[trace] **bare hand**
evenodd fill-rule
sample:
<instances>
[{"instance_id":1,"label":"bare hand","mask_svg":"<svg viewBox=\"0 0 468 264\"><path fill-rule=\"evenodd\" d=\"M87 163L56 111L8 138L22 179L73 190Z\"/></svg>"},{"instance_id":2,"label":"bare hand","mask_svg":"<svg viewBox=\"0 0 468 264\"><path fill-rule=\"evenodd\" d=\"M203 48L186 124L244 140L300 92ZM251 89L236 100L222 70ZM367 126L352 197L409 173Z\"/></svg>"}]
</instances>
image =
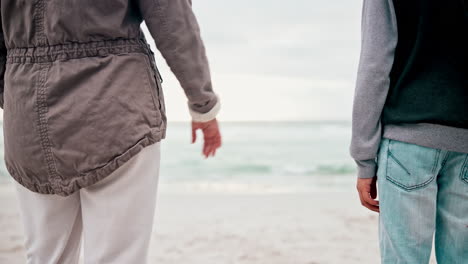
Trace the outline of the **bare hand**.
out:
<instances>
[{"instance_id":1,"label":"bare hand","mask_svg":"<svg viewBox=\"0 0 468 264\"><path fill-rule=\"evenodd\" d=\"M207 158L210 156L215 156L216 151L221 145L221 135L218 124L217 119L212 120L207 122L192 122L192 143L195 143L197 137L196 132L199 128L202 130L204 137L203 155Z\"/></svg>"},{"instance_id":2,"label":"bare hand","mask_svg":"<svg viewBox=\"0 0 468 264\"><path fill-rule=\"evenodd\" d=\"M361 203L362 205L370 210L377 212L380 212L379 207L379 201L376 200L377 196L377 177L373 177L373 178L366 179L362 178L358 178L357 183L357 189L360 197Z\"/></svg>"}]
</instances>

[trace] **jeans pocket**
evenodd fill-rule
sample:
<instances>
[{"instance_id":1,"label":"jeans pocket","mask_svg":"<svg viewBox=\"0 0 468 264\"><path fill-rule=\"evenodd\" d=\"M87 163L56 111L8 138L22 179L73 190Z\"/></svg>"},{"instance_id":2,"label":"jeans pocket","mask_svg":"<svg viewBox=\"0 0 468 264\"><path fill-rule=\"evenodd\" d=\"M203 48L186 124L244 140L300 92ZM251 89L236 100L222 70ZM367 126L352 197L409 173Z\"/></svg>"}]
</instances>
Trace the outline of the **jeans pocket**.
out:
<instances>
[{"instance_id":1,"label":"jeans pocket","mask_svg":"<svg viewBox=\"0 0 468 264\"><path fill-rule=\"evenodd\" d=\"M465 158L464 164L463 164L460 176L462 181L463 181L468 184L468 153Z\"/></svg>"},{"instance_id":2,"label":"jeans pocket","mask_svg":"<svg viewBox=\"0 0 468 264\"><path fill-rule=\"evenodd\" d=\"M418 189L426 186L434 179L437 173L436 170L440 154L439 150L394 140L389 140L387 151L387 158L386 179L395 185L407 191Z\"/></svg>"}]
</instances>

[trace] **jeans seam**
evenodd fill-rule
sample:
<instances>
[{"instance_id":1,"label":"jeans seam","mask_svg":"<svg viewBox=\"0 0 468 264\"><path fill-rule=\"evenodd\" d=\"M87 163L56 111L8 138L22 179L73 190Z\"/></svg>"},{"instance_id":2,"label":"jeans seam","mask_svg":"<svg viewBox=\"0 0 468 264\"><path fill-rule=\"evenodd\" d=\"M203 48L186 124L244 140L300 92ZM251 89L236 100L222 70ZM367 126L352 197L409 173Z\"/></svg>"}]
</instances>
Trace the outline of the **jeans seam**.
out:
<instances>
[{"instance_id":1,"label":"jeans seam","mask_svg":"<svg viewBox=\"0 0 468 264\"><path fill-rule=\"evenodd\" d=\"M394 184L399 187L405 190L410 191L424 187L433 181L435 177L435 175L431 175L433 176L427 180L427 181L420 184L410 186L406 186L401 183L397 181L392 178L387 174L386 177L386 179Z\"/></svg>"},{"instance_id":2,"label":"jeans seam","mask_svg":"<svg viewBox=\"0 0 468 264\"><path fill-rule=\"evenodd\" d=\"M460 175L460 179L467 184L468 184L468 177L465 175L468 174L468 153L465 158L465 160L462 166L462 167Z\"/></svg>"},{"instance_id":3,"label":"jeans seam","mask_svg":"<svg viewBox=\"0 0 468 264\"><path fill-rule=\"evenodd\" d=\"M411 175L410 171L402 164L402 162L398 161L400 160L396 158L390 150L388 150L388 156L398 164L408 175Z\"/></svg>"},{"instance_id":4,"label":"jeans seam","mask_svg":"<svg viewBox=\"0 0 468 264\"><path fill-rule=\"evenodd\" d=\"M443 169L451 153L449 152L447 152L447 153L442 161L441 166L441 170Z\"/></svg>"},{"instance_id":5,"label":"jeans seam","mask_svg":"<svg viewBox=\"0 0 468 264\"><path fill-rule=\"evenodd\" d=\"M437 168L438 163L440 158L441 150L438 149L436 152L436 155L434 163L432 170L432 173L436 173L435 172Z\"/></svg>"}]
</instances>

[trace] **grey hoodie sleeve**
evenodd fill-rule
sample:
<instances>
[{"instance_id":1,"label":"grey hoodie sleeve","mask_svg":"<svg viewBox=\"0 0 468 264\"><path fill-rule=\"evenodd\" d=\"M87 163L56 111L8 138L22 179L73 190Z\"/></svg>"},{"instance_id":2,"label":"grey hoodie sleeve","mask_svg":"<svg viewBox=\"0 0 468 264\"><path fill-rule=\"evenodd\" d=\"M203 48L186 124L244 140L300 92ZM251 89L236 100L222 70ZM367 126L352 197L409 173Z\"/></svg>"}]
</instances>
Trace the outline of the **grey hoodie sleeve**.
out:
<instances>
[{"instance_id":1,"label":"grey hoodie sleeve","mask_svg":"<svg viewBox=\"0 0 468 264\"><path fill-rule=\"evenodd\" d=\"M188 103L191 115L193 120L202 122L214 119L220 108L219 99L213 91L209 66L204 44L201 38L199 24L192 10L192 4L191 0L138 0L140 10L151 35L155 41L157 47L180 83L188 99Z\"/></svg>"},{"instance_id":2,"label":"grey hoodie sleeve","mask_svg":"<svg viewBox=\"0 0 468 264\"><path fill-rule=\"evenodd\" d=\"M363 178L371 178L376 176L377 165L376 160L382 135L381 115L386 101L390 84L390 74L394 60L394 55L398 39L396 18L392 0L364 0L362 20L362 43L359 67L353 105L352 124L352 137L350 149L351 156L354 158L358 166L358 177Z\"/></svg>"}]
</instances>

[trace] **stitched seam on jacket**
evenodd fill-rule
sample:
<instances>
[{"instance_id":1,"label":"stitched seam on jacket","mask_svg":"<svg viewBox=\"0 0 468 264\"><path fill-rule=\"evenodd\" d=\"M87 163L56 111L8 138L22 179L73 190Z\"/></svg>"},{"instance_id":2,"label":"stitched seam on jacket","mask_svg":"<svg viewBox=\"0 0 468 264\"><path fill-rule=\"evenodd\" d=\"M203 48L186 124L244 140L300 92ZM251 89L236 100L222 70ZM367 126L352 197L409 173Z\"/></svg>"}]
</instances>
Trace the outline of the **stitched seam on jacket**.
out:
<instances>
[{"instance_id":1,"label":"stitched seam on jacket","mask_svg":"<svg viewBox=\"0 0 468 264\"><path fill-rule=\"evenodd\" d=\"M143 58L145 79L145 87L150 94L152 99L154 110L159 113L159 116L155 116L157 121L160 123L155 125L161 126L162 120L162 113L160 97L159 92L159 88L158 81L155 77L154 72L150 64L148 56L145 53ZM156 83L156 87L157 91L154 91L158 94L156 96L153 92L154 90L150 83L150 79L154 79ZM155 102L157 101L158 103Z\"/></svg>"},{"instance_id":2,"label":"stitched seam on jacket","mask_svg":"<svg viewBox=\"0 0 468 264\"><path fill-rule=\"evenodd\" d=\"M147 59L148 60L145 60L150 68L151 74L153 77L150 78L154 79L157 87L156 88L159 106L159 110L161 114L162 119L164 119L165 106L164 105L164 98L162 89L162 85L163 79L156 64L154 54L148 44L146 44L146 50L145 55ZM144 42L146 43L146 39Z\"/></svg>"},{"instance_id":3,"label":"stitched seam on jacket","mask_svg":"<svg viewBox=\"0 0 468 264\"><path fill-rule=\"evenodd\" d=\"M36 109L38 116L38 125L40 137L41 146L46 160L49 175L54 178L59 178L57 173L55 161L52 153L51 148L50 140L48 136L48 128L46 115L48 111L46 100L45 84L47 71L48 71L48 64L40 64L41 69L39 75L39 81L37 84L36 89L37 93L36 98Z\"/></svg>"},{"instance_id":4,"label":"stitched seam on jacket","mask_svg":"<svg viewBox=\"0 0 468 264\"><path fill-rule=\"evenodd\" d=\"M48 173L52 178L59 178L57 173L55 161L52 154L50 141L48 134L47 120L46 116L48 109L46 99L45 85L47 72L49 68L48 64L40 63L39 79L36 83L36 110L38 117L37 123L38 125L41 146L44 154L47 165ZM38 46L46 45L46 38L44 30L45 4L44 0L38 0L36 3L36 11L34 15L35 21L36 36L35 36Z\"/></svg>"},{"instance_id":5,"label":"stitched seam on jacket","mask_svg":"<svg viewBox=\"0 0 468 264\"><path fill-rule=\"evenodd\" d=\"M85 47L91 45L96 45L95 48L104 47L111 47L117 45L138 45L138 37L131 38L119 37L114 38L104 38L96 40L65 42L47 45L46 47L54 49L54 48L62 50L65 49L72 50L78 47L84 46ZM10 52L17 50L25 50L29 49L38 48L38 46L33 44L29 45L23 46L18 46L7 48ZM121 43L119 44L113 44L111 43ZM39 48L44 48L43 46Z\"/></svg>"},{"instance_id":6,"label":"stitched seam on jacket","mask_svg":"<svg viewBox=\"0 0 468 264\"><path fill-rule=\"evenodd\" d=\"M45 38L44 27L45 7L45 5L44 0L38 0L36 3L36 11L34 15L35 20L36 40L37 41L39 46L45 44L46 36Z\"/></svg>"},{"instance_id":7,"label":"stitched seam on jacket","mask_svg":"<svg viewBox=\"0 0 468 264\"><path fill-rule=\"evenodd\" d=\"M8 57L7 63L11 64L20 63L38 63L53 62L59 59L65 59L67 60L84 58L97 57L111 55L125 54L136 53L141 53L145 52L140 47L136 46L123 46L125 47L110 48L88 49L79 50L73 51L66 51L51 53L45 55L23 56L18 56L12 55Z\"/></svg>"},{"instance_id":8,"label":"stitched seam on jacket","mask_svg":"<svg viewBox=\"0 0 468 264\"><path fill-rule=\"evenodd\" d=\"M122 49L129 48L133 47L140 48L140 46L136 44L131 44L133 45L127 44L124 44L120 45L111 46L95 47L82 48L68 49L62 49L48 52L44 55L35 55L30 57L45 57L51 55L58 55L70 53L84 52L89 51L107 50L118 49ZM6 56L9 57L23 57L26 56L22 54L20 55L12 54L10 51L10 54Z\"/></svg>"},{"instance_id":9,"label":"stitched seam on jacket","mask_svg":"<svg viewBox=\"0 0 468 264\"><path fill-rule=\"evenodd\" d=\"M72 180L68 182L61 180L56 183L50 182L38 183L27 181L28 178L22 177L13 170L12 176L25 187L36 192L44 194L53 194L64 195L77 191L81 188L89 186L106 177L119 168L124 163L139 153L138 149L149 145L161 141L164 130L155 130L150 134L139 140L131 147L105 165L93 169L85 172L80 173L80 175L72 178ZM9 166L7 162L5 166Z\"/></svg>"}]
</instances>

